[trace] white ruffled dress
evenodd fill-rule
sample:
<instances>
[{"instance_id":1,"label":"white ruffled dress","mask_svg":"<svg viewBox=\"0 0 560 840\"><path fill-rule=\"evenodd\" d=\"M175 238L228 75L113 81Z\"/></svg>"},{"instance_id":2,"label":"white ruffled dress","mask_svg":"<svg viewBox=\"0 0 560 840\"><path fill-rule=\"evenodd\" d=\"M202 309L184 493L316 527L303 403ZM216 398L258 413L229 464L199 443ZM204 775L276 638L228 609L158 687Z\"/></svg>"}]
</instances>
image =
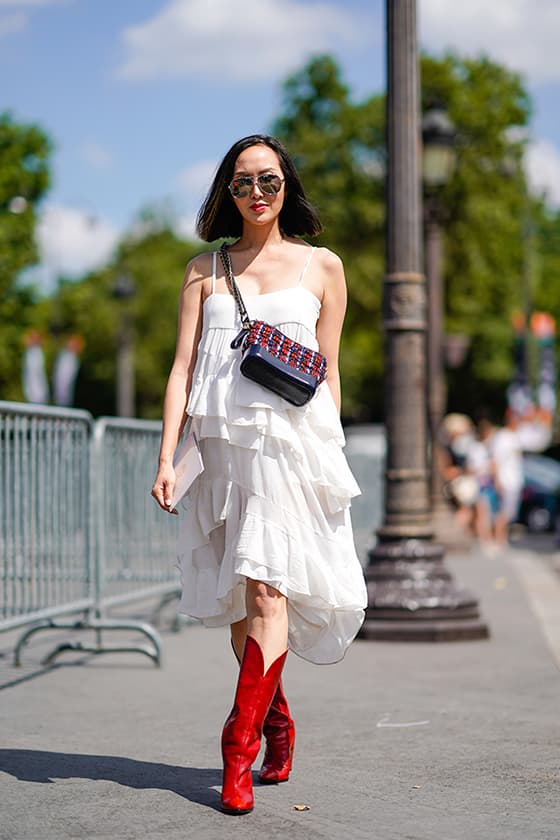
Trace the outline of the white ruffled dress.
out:
<instances>
[{"instance_id":1,"label":"white ruffled dress","mask_svg":"<svg viewBox=\"0 0 560 840\"><path fill-rule=\"evenodd\" d=\"M180 503L184 509L179 529L178 560L182 581L182 596L179 611L202 621L207 626L222 626L245 618L245 586L247 577L266 582L288 598L289 648L313 663L326 664L340 660L362 624L367 598L362 569L355 550L350 519L350 499L360 493L342 450L345 440L339 417L327 383L323 382L310 402L298 408L241 375L239 366L242 353L229 345L242 326L232 295L215 292L216 257L214 253L212 294L203 303L203 325L187 411L199 441L205 468ZM250 317L272 323L298 342L317 350L316 327L321 305L316 296L302 285L305 268L298 285L275 292L244 297Z\"/></svg>"}]
</instances>

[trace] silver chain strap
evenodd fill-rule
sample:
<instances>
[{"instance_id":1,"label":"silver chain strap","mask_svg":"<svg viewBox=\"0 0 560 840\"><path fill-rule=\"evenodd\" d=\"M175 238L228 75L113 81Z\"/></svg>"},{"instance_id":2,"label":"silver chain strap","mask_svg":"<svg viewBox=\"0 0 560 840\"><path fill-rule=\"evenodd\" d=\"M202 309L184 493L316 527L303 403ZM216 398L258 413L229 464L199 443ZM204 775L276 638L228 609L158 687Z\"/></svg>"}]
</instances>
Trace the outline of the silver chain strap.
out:
<instances>
[{"instance_id":1,"label":"silver chain strap","mask_svg":"<svg viewBox=\"0 0 560 840\"><path fill-rule=\"evenodd\" d=\"M223 243L219 250L220 257L223 265L227 281L231 292L234 298L240 314L241 320L244 330L250 330L252 324L233 274L231 262L227 244Z\"/></svg>"}]
</instances>

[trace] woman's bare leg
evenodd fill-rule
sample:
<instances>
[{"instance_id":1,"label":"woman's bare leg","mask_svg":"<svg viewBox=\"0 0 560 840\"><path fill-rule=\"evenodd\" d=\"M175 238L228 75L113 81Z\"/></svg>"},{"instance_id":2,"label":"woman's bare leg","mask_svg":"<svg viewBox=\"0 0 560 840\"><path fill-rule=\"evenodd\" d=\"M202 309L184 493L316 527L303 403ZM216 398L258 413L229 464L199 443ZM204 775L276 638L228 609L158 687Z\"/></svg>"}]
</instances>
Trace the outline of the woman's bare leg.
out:
<instances>
[{"instance_id":1,"label":"woman's bare leg","mask_svg":"<svg viewBox=\"0 0 560 840\"><path fill-rule=\"evenodd\" d=\"M267 584L255 580L247 579L247 617L230 625L231 639L234 651L239 661L242 660L246 637L248 633L260 644L265 660L265 669L279 655L285 651L287 646L287 599L275 589ZM270 647L270 658L267 654Z\"/></svg>"},{"instance_id":2,"label":"woman's bare leg","mask_svg":"<svg viewBox=\"0 0 560 840\"><path fill-rule=\"evenodd\" d=\"M285 596L268 584L247 578L246 594L247 616L247 632L259 645L263 655L265 672L272 663L287 650L288 630L287 600Z\"/></svg>"},{"instance_id":3,"label":"woman's bare leg","mask_svg":"<svg viewBox=\"0 0 560 840\"><path fill-rule=\"evenodd\" d=\"M231 639L232 645L236 656L239 662L242 660L247 632L247 619L243 617L243 619L230 625Z\"/></svg>"}]
</instances>

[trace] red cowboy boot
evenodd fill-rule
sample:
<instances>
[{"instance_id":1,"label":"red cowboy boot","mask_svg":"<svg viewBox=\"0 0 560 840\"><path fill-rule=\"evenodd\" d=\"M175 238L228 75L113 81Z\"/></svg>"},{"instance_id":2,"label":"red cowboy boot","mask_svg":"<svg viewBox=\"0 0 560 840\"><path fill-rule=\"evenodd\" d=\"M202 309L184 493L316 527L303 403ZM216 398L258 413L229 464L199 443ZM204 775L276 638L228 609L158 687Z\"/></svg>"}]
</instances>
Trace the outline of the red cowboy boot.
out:
<instances>
[{"instance_id":1,"label":"red cowboy boot","mask_svg":"<svg viewBox=\"0 0 560 840\"><path fill-rule=\"evenodd\" d=\"M294 722L290 715L288 704L280 681L263 726L263 733L266 739L266 748L262 766L259 775L260 783L271 784L287 781L290 773L295 740L295 727Z\"/></svg>"},{"instance_id":2,"label":"red cowboy boot","mask_svg":"<svg viewBox=\"0 0 560 840\"><path fill-rule=\"evenodd\" d=\"M291 770L295 740L295 725L291 717L287 700L283 692L281 679L264 722L263 727L263 734L266 739L266 748L262 766L259 775L259 781L264 784L272 784L287 781ZM232 649L237 660L239 662L235 648L231 639Z\"/></svg>"},{"instance_id":3,"label":"red cowboy boot","mask_svg":"<svg viewBox=\"0 0 560 840\"><path fill-rule=\"evenodd\" d=\"M233 708L225 724L222 735L222 751L224 766L221 802L223 811L233 814L243 814L252 811L254 803L252 788L251 767L259 751L262 734L263 723L279 683L283 666L287 655L287 650L272 663L265 674L263 655L259 645L252 637L247 636L243 658L241 664Z\"/></svg>"}]
</instances>

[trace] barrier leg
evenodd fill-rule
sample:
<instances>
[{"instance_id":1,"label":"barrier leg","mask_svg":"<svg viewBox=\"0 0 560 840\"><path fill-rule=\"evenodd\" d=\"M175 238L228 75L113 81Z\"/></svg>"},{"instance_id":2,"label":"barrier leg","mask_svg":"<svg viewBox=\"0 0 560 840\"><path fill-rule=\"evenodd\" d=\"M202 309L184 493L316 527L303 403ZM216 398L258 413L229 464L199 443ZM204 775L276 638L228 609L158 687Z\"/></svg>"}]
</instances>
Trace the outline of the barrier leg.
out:
<instances>
[{"instance_id":1,"label":"barrier leg","mask_svg":"<svg viewBox=\"0 0 560 840\"><path fill-rule=\"evenodd\" d=\"M47 620L34 625L24 632L17 642L14 653L14 665L18 668L21 664L21 656L23 649L33 635L44 630L95 630L96 643L92 645L79 641L70 641L62 642L53 649L42 661L41 665L51 665L60 653L70 650L98 655L104 653L114 652L127 653L140 653L151 659L157 666L161 665L162 650L160 637L156 630L149 624L145 622L116 620L100 618L84 618L72 621ZM131 643L126 645L107 643L103 643L102 636L102 630L129 630L141 633L149 639L150 645Z\"/></svg>"}]
</instances>

